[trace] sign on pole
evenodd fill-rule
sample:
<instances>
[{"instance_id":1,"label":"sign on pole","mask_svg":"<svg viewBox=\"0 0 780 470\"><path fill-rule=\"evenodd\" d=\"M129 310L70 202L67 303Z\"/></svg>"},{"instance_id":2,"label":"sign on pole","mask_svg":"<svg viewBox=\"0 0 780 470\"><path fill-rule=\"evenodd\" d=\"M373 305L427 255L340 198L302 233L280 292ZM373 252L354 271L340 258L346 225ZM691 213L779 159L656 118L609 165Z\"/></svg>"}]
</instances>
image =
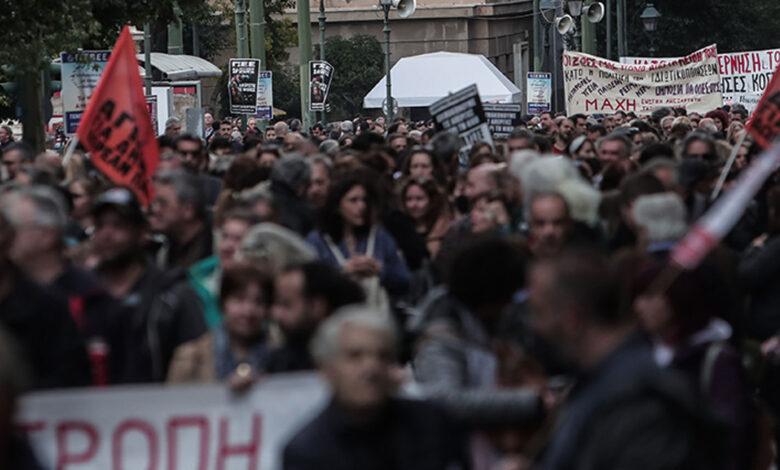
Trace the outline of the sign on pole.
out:
<instances>
[{"instance_id":1,"label":"sign on pole","mask_svg":"<svg viewBox=\"0 0 780 470\"><path fill-rule=\"evenodd\" d=\"M228 85L230 108L231 114L249 114L254 115L256 112L258 96L258 77L260 66L260 59L229 59L229 65L230 75Z\"/></svg>"},{"instance_id":2,"label":"sign on pole","mask_svg":"<svg viewBox=\"0 0 780 470\"><path fill-rule=\"evenodd\" d=\"M523 109L521 104L500 104L484 103L483 107L488 123L489 128L493 137L503 139L508 138L512 131L520 124Z\"/></svg>"},{"instance_id":3,"label":"sign on pole","mask_svg":"<svg viewBox=\"0 0 780 470\"><path fill-rule=\"evenodd\" d=\"M541 72L527 72L527 113L537 115L543 112L549 112L551 109L551 98L552 94L551 73Z\"/></svg>"},{"instance_id":4,"label":"sign on pole","mask_svg":"<svg viewBox=\"0 0 780 470\"><path fill-rule=\"evenodd\" d=\"M232 469L280 469L282 448L292 436L326 404L327 392L320 378L312 373L286 374L265 377L244 395L233 395L226 385L170 386L152 385L98 389L64 390L28 394L21 401L17 421L20 429L27 434L45 468L92 470L117 469L211 470Z\"/></svg>"},{"instance_id":5,"label":"sign on pole","mask_svg":"<svg viewBox=\"0 0 780 470\"><path fill-rule=\"evenodd\" d=\"M310 73L310 96L309 105L310 111L324 111L325 105L334 70L328 62L319 60L309 61Z\"/></svg>"},{"instance_id":6,"label":"sign on pole","mask_svg":"<svg viewBox=\"0 0 780 470\"><path fill-rule=\"evenodd\" d=\"M61 53L61 62L62 86L61 95L65 133L70 136L75 135L84 111L96 87L104 69L110 57L111 51L82 51L75 53Z\"/></svg>"},{"instance_id":7,"label":"sign on pole","mask_svg":"<svg viewBox=\"0 0 780 470\"><path fill-rule=\"evenodd\" d=\"M273 98L272 75L272 71L259 72L258 84L258 88L256 108L256 112L255 117L261 119L273 119Z\"/></svg>"},{"instance_id":8,"label":"sign on pole","mask_svg":"<svg viewBox=\"0 0 780 470\"><path fill-rule=\"evenodd\" d=\"M493 147L493 142L476 84L474 84L435 102L428 108L438 129L457 133L460 139L459 163L464 168L468 163L468 154L473 144L481 141L486 142Z\"/></svg>"},{"instance_id":9,"label":"sign on pole","mask_svg":"<svg viewBox=\"0 0 780 470\"><path fill-rule=\"evenodd\" d=\"M666 63L652 64L623 64L591 55L564 50L563 57L564 85L566 96L567 114L613 113L619 111L647 114L658 107L682 107L691 112L704 113L723 105L716 45L711 45L686 56Z\"/></svg>"},{"instance_id":10,"label":"sign on pole","mask_svg":"<svg viewBox=\"0 0 780 470\"><path fill-rule=\"evenodd\" d=\"M768 50L752 51L729 53L718 53L718 60L724 104L732 105L737 104L744 105L749 111L753 111L771 79L775 70L780 64L780 49L770 49ZM677 59L671 58L621 57L620 62L624 64L663 64Z\"/></svg>"}]
</instances>

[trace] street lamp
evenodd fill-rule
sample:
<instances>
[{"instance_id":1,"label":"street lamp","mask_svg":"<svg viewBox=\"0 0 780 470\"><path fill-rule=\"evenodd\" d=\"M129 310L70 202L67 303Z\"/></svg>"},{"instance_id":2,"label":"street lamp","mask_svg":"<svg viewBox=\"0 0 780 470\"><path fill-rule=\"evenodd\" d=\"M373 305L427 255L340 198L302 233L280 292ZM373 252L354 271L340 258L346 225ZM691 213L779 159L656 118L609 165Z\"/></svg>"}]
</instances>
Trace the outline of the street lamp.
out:
<instances>
[{"instance_id":1,"label":"street lamp","mask_svg":"<svg viewBox=\"0 0 780 470\"><path fill-rule=\"evenodd\" d=\"M569 11L572 16L577 17L581 16L583 4L583 0L568 0L567 2Z\"/></svg>"},{"instance_id":2,"label":"street lamp","mask_svg":"<svg viewBox=\"0 0 780 470\"><path fill-rule=\"evenodd\" d=\"M320 0L319 5L319 14L318 18L319 22L320 40L320 60L325 62L325 26L326 18L325 13L324 0ZM321 122L324 128L327 125L326 118L325 104L323 102L323 108L321 112Z\"/></svg>"},{"instance_id":3,"label":"street lamp","mask_svg":"<svg viewBox=\"0 0 780 470\"><path fill-rule=\"evenodd\" d=\"M648 3L646 7L642 13L640 17L643 23L645 31L651 33L656 31L660 20L661 16L660 12L654 7L652 3Z\"/></svg>"},{"instance_id":4,"label":"street lamp","mask_svg":"<svg viewBox=\"0 0 780 470\"><path fill-rule=\"evenodd\" d=\"M388 126L392 123L393 117L395 110L392 96L391 75L390 40L389 13L391 8L397 8L399 17L406 18L412 15L416 8L416 0L379 0L379 6L383 9L384 17L385 52L386 66L386 111Z\"/></svg>"}]
</instances>

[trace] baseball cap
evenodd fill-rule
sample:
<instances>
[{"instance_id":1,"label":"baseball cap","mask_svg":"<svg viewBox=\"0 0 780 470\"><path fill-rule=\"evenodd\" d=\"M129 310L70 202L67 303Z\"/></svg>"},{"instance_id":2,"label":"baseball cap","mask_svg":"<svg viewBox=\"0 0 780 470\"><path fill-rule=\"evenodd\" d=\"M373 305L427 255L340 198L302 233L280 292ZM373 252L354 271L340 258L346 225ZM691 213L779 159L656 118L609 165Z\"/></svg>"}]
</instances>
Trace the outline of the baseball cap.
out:
<instances>
[{"instance_id":1,"label":"baseball cap","mask_svg":"<svg viewBox=\"0 0 780 470\"><path fill-rule=\"evenodd\" d=\"M141 208L141 206L135 194L129 189L125 187L116 187L108 190L98 196L93 207L93 215L97 216L98 214L107 209L112 209L116 211L135 225L146 225L146 218Z\"/></svg>"}]
</instances>

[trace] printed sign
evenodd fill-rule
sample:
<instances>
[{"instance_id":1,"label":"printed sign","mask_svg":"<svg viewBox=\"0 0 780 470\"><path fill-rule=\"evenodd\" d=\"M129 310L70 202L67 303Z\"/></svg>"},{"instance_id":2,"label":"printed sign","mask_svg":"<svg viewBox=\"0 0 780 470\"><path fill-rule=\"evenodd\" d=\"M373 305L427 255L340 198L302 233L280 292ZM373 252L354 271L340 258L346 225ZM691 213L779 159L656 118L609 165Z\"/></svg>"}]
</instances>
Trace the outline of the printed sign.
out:
<instances>
[{"instance_id":1,"label":"printed sign","mask_svg":"<svg viewBox=\"0 0 780 470\"><path fill-rule=\"evenodd\" d=\"M324 111L325 105L334 70L332 66L327 61L309 61L310 75L310 94L309 107L310 111Z\"/></svg>"},{"instance_id":2,"label":"printed sign","mask_svg":"<svg viewBox=\"0 0 780 470\"><path fill-rule=\"evenodd\" d=\"M147 111L148 111L151 118L153 129L157 130L159 126L158 117L158 107L157 96L153 95L145 95L147 107Z\"/></svg>"},{"instance_id":3,"label":"printed sign","mask_svg":"<svg viewBox=\"0 0 780 470\"><path fill-rule=\"evenodd\" d=\"M751 113L756 107L758 102L771 79L774 71L780 64L780 49L765 50L718 54L718 60L724 104L743 104ZM659 64L668 63L676 58L657 58L623 57L619 60L624 64Z\"/></svg>"},{"instance_id":4,"label":"printed sign","mask_svg":"<svg viewBox=\"0 0 780 470\"><path fill-rule=\"evenodd\" d=\"M461 142L459 154L459 161L462 168L468 165L468 154L473 144L481 141L486 142L493 147L493 142L479 94L475 83L455 93L434 102L429 108L438 129L457 133Z\"/></svg>"},{"instance_id":5,"label":"printed sign","mask_svg":"<svg viewBox=\"0 0 780 470\"><path fill-rule=\"evenodd\" d=\"M257 59L230 59L229 64L230 76L228 86L231 114L256 114L258 95L258 76L261 62Z\"/></svg>"},{"instance_id":6,"label":"printed sign","mask_svg":"<svg viewBox=\"0 0 780 470\"><path fill-rule=\"evenodd\" d=\"M623 64L591 55L568 51L563 52L564 84L568 114L583 113L613 113L620 110L626 112L632 111L639 114L647 114L658 107L682 107L691 112L704 113L722 106L722 95L716 45L711 45L687 56L662 64Z\"/></svg>"},{"instance_id":7,"label":"printed sign","mask_svg":"<svg viewBox=\"0 0 780 470\"><path fill-rule=\"evenodd\" d=\"M266 376L246 395L234 395L224 386L132 386L101 389L68 390L34 393L22 398L18 421L19 427L27 434L45 468L83 470L128 469L203 470L240 469L281 469L281 451L289 439L325 405L327 392L320 378L312 373Z\"/></svg>"},{"instance_id":8,"label":"printed sign","mask_svg":"<svg viewBox=\"0 0 780 470\"><path fill-rule=\"evenodd\" d=\"M514 104L489 104L485 103L483 106L488 125L493 137L503 139L508 138L512 131L520 124L522 113L522 105Z\"/></svg>"},{"instance_id":9,"label":"printed sign","mask_svg":"<svg viewBox=\"0 0 780 470\"><path fill-rule=\"evenodd\" d=\"M551 73L527 72L527 114L539 114L551 111L551 98L552 92L551 77Z\"/></svg>"},{"instance_id":10,"label":"printed sign","mask_svg":"<svg viewBox=\"0 0 780 470\"><path fill-rule=\"evenodd\" d=\"M96 87L112 51L82 51L75 53L61 53L61 60L62 88L61 95L66 135L75 135L84 111Z\"/></svg>"},{"instance_id":11,"label":"printed sign","mask_svg":"<svg viewBox=\"0 0 780 470\"><path fill-rule=\"evenodd\" d=\"M273 99L272 76L272 72L270 71L259 72L258 79L257 105L255 117L261 119L272 119L273 115Z\"/></svg>"}]
</instances>

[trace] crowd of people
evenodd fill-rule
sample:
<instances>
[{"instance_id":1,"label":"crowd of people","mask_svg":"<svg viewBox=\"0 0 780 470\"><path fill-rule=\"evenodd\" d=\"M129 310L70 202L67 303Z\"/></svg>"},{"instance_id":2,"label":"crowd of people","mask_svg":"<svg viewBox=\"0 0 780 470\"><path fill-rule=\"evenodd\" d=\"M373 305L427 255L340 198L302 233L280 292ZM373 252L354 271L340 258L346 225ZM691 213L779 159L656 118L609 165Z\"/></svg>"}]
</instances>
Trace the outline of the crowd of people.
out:
<instances>
[{"instance_id":1,"label":"crowd of people","mask_svg":"<svg viewBox=\"0 0 780 470\"><path fill-rule=\"evenodd\" d=\"M775 461L773 416L780 410L780 284L780 178L769 178L728 236L696 270L680 271L669 263L670 250L713 203L718 178L725 172L724 194L761 151L744 129L750 113L736 105L700 114L662 107L643 117L630 113L525 116L508 138L476 143L465 153L457 135L437 131L432 122L359 118L304 128L297 118L264 127L256 120L206 118L204 135L186 134L177 118L166 121L151 204L145 209L131 189L111 184L78 149L66 162L55 152L36 154L25 142L8 142L10 129L0 128L3 184L0 188L0 379L0 442L14 442L7 462L35 461L10 424L14 400L25 390L138 383L223 383L240 394L272 374L319 369L333 392L328 406L293 437L283 452L284 469L625 469L767 469ZM735 165L725 165L737 145Z\"/></svg>"}]
</instances>

